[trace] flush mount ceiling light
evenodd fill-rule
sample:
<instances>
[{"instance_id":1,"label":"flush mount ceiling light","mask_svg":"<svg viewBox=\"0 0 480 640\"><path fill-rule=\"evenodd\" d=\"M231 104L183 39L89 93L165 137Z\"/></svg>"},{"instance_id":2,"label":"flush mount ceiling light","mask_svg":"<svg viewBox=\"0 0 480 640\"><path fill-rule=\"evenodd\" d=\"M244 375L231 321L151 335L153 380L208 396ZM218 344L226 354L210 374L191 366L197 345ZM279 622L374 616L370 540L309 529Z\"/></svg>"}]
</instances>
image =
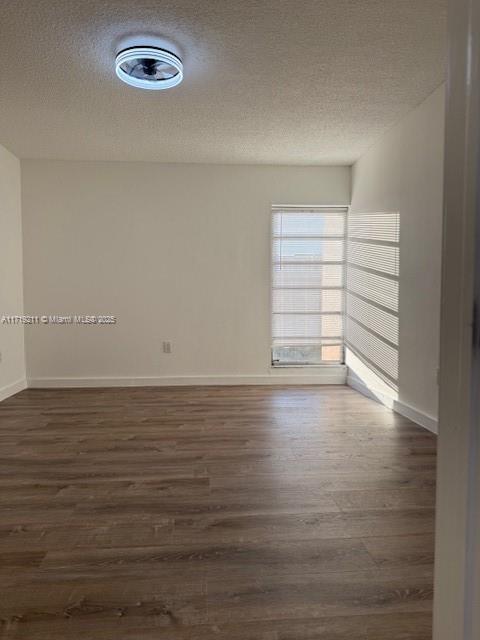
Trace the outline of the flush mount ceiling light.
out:
<instances>
[{"instance_id":1,"label":"flush mount ceiling light","mask_svg":"<svg viewBox=\"0 0 480 640\"><path fill-rule=\"evenodd\" d=\"M116 75L124 82L134 87L153 90L167 89L177 85L183 80L183 65L181 60L173 53L154 47L133 47L121 51L116 58Z\"/></svg>"}]
</instances>

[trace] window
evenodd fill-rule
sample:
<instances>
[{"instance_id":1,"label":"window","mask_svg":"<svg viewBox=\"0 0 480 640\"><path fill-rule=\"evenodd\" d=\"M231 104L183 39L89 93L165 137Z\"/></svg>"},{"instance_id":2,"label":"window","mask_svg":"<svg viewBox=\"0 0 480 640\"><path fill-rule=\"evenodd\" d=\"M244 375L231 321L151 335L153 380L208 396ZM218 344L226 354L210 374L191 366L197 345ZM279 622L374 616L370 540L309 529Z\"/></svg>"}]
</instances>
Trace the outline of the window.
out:
<instances>
[{"instance_id":1,"label":"window","mask_svg":"<svg viewBox=\"0 0 480 640\"><path fill-rule=\"evenodd\" d=\"M275 206L272 210L272 362L273 366L334 364L343 362L345 258L346 207L285 207Z\"/></svg>"}]
</instances>

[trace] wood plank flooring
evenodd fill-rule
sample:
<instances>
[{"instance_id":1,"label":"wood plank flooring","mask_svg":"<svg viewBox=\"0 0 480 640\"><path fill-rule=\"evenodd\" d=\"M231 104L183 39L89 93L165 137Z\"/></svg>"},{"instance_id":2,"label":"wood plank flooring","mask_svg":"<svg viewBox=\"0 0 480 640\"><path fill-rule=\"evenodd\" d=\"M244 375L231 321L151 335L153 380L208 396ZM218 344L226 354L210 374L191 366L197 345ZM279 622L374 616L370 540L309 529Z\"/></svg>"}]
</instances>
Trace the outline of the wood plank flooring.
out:
<instances>
[{"instance_id":1,"label":"wood plank flooring","mask_svg":"<svg viewBox=\"0 0 480 640\"><path fill-rule=\"evenodd\" d=\"M9 640L431 640L431 619L436 441L433 435L346 387L188 387L162 388L26 390L0 404L0 637Z\"/></svg>"}]
</instances>

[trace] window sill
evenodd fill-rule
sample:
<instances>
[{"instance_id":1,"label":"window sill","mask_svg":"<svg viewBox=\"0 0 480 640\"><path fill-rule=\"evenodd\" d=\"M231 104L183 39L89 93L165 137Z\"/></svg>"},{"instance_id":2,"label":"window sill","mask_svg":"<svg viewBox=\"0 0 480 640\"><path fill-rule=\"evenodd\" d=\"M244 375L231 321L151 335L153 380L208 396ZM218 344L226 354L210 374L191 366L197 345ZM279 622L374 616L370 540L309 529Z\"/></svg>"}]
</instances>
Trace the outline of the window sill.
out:
<instances>
[{"instance_id":1,"label":"window sill","mask_svg":"<svg viewBox=\"0 0 480 640\"><path fill-rule=\"evenodd\" d=\"M273 384L279 384L294 385L303 384L320 385L324 384L337 385L346 385L347 367L343 364L326 364L324 365L283 365L271 366L269 370L269 378Z\"/></svg>"},{"instance_id":2,"label":"window sill","mask_svg":"<svg viewBox=\"0 0 480 640\"><path fill-rule=\"evenodd\" d=\"M327 368L336 367L346 368L346 365L342 363L326 363L322 364L288 364L270 365L270 370L273 371L283 369L323 369Z\"/></svg>"}]
</instances>

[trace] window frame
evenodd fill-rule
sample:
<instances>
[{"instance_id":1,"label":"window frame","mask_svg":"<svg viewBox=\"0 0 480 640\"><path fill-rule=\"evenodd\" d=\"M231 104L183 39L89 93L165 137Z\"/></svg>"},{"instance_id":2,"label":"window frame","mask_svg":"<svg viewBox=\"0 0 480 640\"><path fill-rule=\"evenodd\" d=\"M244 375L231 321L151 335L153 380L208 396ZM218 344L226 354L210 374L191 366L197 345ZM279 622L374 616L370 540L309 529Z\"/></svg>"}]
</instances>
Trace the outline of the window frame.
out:
<instances>
[{"instance_id":1,"label":"window frame","mask_svg":"<svg viewBox=\"0 0 480 640\"><path fill-rule=\"evenodd\" d=\"M269 268L270 272L269 279L270 294L269 315L269 328L270 342L269 349L270 367L272 370L283 369L297 369L301 368L312 369L345 366L345 357L346 353L345 344L346 296L347 241L348 217L350 209L350 205L306 204L283 204L271 203L269 211L270 220L269 223ZM303 363L285 362L274 362L273 357L273 298L274 294L273 283L274 228L274 212L281 209L304 212L326 209L331 211L338 209L338 213L343 212L345 216L345 222L343 239L344 251L342 265L343 263L343 270L342 287L337 288L341 291L342 303L342 311L343 335L341 347L341 360L337 362Z\"/></svg>"}]
</instances>

